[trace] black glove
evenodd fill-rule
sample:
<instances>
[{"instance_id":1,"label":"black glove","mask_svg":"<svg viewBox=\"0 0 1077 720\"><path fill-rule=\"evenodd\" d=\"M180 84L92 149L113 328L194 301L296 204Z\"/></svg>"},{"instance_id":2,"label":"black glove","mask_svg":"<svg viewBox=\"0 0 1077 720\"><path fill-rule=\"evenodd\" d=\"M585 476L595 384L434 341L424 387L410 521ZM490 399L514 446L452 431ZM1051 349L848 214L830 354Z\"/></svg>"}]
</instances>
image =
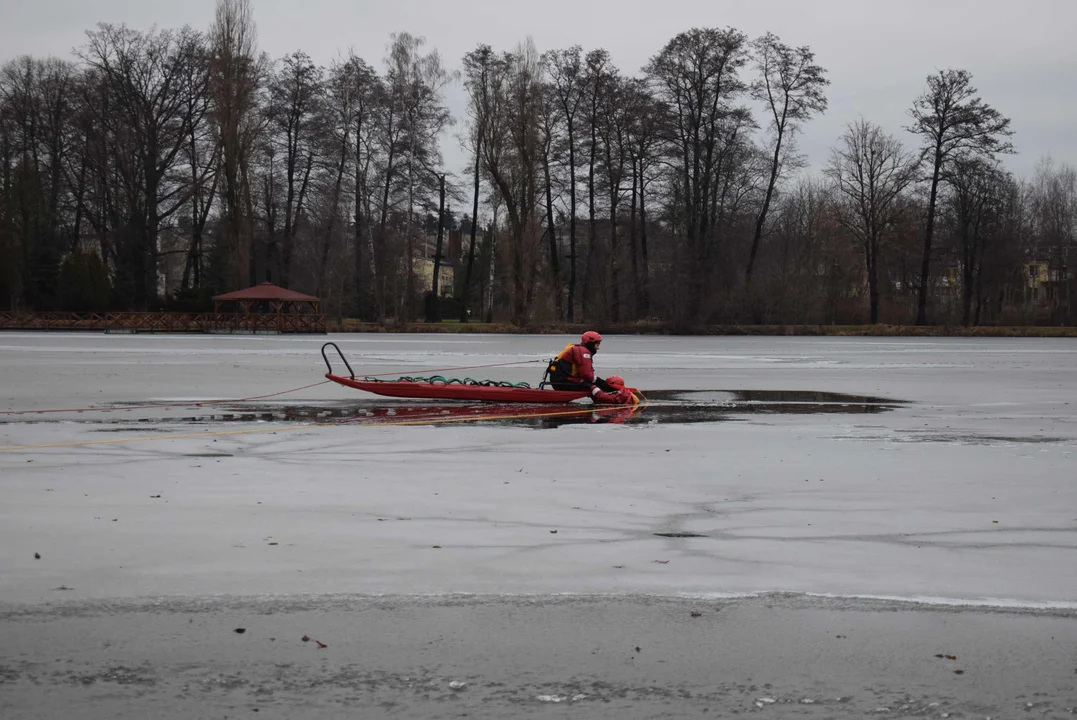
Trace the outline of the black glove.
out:
<instances>
[{"instance_id":1,"label":"black glove","mask_svg":"<svg viewBox=\"0 0 1077 720\"><path fill-rule=\"evenodd\" d=\"M594 385L604 392L611 393L616 390L603 379L596 376L595 380Z\"/></svg>"}]
</instances>

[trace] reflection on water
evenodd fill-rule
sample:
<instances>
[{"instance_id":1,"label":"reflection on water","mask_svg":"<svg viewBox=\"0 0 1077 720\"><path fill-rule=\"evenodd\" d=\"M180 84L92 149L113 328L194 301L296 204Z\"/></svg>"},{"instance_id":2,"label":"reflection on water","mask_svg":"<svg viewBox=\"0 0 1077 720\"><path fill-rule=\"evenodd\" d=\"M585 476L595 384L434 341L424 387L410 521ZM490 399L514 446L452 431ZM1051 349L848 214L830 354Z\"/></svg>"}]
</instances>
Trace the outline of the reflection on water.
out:
<instances>
[{"instance_id":1,"label":"reflection on water","mask_svg":"<svg viewBox=\"0 0 1077 720\"><path fill-rule=\"evenodd\" d=\"M674 424L707 423L736 420L753 414L873 414L891 411L906 403L891 399L826 392L780 391L665 390L646 393L647 403L637 408L596 408L591 414L507 419L488 421L523 426L549 428L572 424L616 423L621 424Z\"/></svg>"},{"instance_id":2,"label":"reflection on water","mask_svg":"<svg viewBox=\"0 0 1077 720\"><path fill-rule=\"evenodd\" d=\"M581 403L562 405L522 405L398 399L366 399L300 404L272 403L237 404L187 417L160 416L159 411L153 412L154 417L116 418L101 416L84 420L97 424L176 422L197 424L227 422L322 422L348 424L433 425L465 423L550 429L568 425L616 424L637 425L708 423L736 420L758 414L872 414L888 412L902 405L904 401L876 397L812 391L716 390L663 390L646 393L646 403L639 406L597 406ZM140 406L133 404L130 409L136 413Z\"/></svg>"}]
</instances>

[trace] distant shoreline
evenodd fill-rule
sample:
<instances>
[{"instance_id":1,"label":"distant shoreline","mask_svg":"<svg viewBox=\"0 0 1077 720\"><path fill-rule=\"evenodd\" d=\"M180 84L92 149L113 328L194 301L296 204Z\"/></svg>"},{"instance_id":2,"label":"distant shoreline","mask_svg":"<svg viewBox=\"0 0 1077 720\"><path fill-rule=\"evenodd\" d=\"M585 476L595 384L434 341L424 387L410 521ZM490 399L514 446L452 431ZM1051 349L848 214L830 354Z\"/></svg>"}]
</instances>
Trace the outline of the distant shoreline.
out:
<instances>
[{"instance_id":1,"label":"distant shoreline","mask_svg":"<svg viewBox=\"0 0 1077 720\"><path fill-rule=\"evenodd\" d=\"M505 323L464 323L454 322L432 323L418 322L394 324L370 323L346 319L341 322L330 320L328 324L330 333L461 333L484 334L578 334L590 329L613 335L748 336L915 337L1014 337L1077 338L1077 326L979 326L973 327L951 326L865 325L707 325L679 328L671 323L619 323L615 324L543 323L527 327L518 327Z\"/></svg>"},{"instance_id":2,"label":"distant shoreline","mask_svg":"<svg viewBox=\"0 0 1077 720\"><path fill-rule=\"evenodd\" d=\"M986 326L932 325L924 326L889 324L863 325L768 324L716 324L682 325L670 321L610 322L538 322L523 326L502 322L489 323L449 320L437 323L421 322L367 322L349 318L337 319L324 315L286 314L141 313L7 313L0 313L0 332L87 332L155 334L261 334L385 333L578 335L590 329L613 335L668 336L953 337L996 337L1077 338L1077 326Z\"/></svg>"}]
</instances>

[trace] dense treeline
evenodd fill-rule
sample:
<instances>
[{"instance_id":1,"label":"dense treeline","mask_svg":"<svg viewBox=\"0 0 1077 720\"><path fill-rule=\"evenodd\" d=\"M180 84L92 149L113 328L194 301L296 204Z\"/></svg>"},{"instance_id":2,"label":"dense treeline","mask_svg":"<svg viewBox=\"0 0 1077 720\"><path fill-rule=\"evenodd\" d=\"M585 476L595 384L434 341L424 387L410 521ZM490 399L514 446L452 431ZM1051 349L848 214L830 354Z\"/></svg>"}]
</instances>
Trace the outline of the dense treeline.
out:
<instances>
[{"instance_id":1,"label":"dense treeline","mask_svg":"<svg viewBox=\"0 0 1077 720\"><path fill-rule=\"evenodd\" d=\"M513 322L667 320L683 326L705 323L1073 323L1073 255L1077 239L1077 172L1045 161L1031 180L1014 178L999 162L1013 148L1009 119L978 96L968 72L951 69L929 76L922 96L910 100L908 133L896 138L865 118L851 120L819 177L807 177L796 143L798 131L827 109L828 76L809 48L790 46L771 34L753 40L735 29L691 29L674 37L636 73L621 72L605 50L576 47L540 52L529 40L507 51L480 44L453 68L421 39L403 33L391 37L379 69L355 55L319 67L301 50L274 60L259 51L249 0L221 0L207 32L98 25L70 59L20 57L0 68L0 309L201 308L213 294L266 280L321 296L332 314L382 321L452 316ZM460 140L471 159L467 168L448 168L440 150L448 138ZM467 114L452 118L444 94L456 82L467 90Z\"/></svg>"}]
</instances>

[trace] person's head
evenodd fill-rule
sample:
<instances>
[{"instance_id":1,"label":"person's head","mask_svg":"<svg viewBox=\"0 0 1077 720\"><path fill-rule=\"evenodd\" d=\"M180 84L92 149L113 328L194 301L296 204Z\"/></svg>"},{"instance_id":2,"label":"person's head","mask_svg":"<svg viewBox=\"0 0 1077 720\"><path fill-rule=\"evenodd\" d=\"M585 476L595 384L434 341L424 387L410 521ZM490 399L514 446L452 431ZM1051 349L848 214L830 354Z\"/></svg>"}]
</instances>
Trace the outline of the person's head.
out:
<instances>
[{"instance_id":1,"label":"person's head","mask_svg":"<svg viewBox=\"0 0 1077 720\"><path fill-rule=\"evenodd\" d=\"M611 386L614 390L618 391L623 390L625 386L625 382L622 376L611 376L606 379L607 384Z\"/></svg>"},{"instance_id":2,"label":"person's head","mask_svg":"<svg viewBox=\"0 0 1077 720\"><path fill-rule=\"evenodd\" d=\"M581 341L581 344L588 348L588 349L592 355L597 352L602 341L602 336L598 333L594 331L588 331L583 334Z\"/></svg>"}]
</instances>

